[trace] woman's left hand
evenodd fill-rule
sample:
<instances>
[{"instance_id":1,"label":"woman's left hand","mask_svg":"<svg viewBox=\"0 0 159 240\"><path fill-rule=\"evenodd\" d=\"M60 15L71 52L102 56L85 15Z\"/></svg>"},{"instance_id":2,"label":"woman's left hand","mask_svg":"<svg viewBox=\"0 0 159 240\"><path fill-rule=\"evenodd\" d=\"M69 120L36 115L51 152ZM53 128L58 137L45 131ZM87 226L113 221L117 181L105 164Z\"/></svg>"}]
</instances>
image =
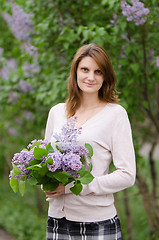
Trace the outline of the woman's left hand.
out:
<instances>
[{"instance_id":1,"label":"woman's left hand","mask_svg":"<svg viewBox=\"0 0 159 240\"><path fill-rule=\"evenodd\" d=\"M48 198L52 198L65 194L65 188L63 184L61 182L58 187L56 187L58 188L53 191L45 191L46 197Z\"/></svg>"}]
</instances>

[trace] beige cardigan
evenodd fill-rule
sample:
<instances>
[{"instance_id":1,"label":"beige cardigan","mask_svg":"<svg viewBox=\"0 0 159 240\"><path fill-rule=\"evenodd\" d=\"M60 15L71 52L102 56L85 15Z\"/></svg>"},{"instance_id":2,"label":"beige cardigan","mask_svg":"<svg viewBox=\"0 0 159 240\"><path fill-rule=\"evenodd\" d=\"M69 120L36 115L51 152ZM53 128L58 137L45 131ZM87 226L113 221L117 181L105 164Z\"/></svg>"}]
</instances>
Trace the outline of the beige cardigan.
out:
<instances>
[{"instance_id":1,"label":"beige cardigan","mask_svg":"<svg viewBox=\"0 0 159 240\"><path fill-rule=\"evenodd\" d=\"M130 124L126 111L123 107L117 104L112 104L108 103L102 110L82 125L82 132L78 139L79 144L89 143L93 148L94 153L92 159L93 168L92 173L95 178L89 185L84 185L81 193L77 196L71 193L70 189L72 182L65 187L65 193L67 194L52 199L48 197L49 205L48 215L52 217L59 218L65 217L69 220L76 221L89 222L106 220L115 216L116 212L114 201L113 193L120 191L133 185L135 181L136 170L135 157ZM45 138L46 139L51 142L52 146L55 147L55 141L53 134L60 131L62 126L66 123L67 120L65 116L65 103L60 103L50 109L46 127ZM113 173L109 173L109 166L112 160L116 169Z\"/></svg>"}]
</instances>

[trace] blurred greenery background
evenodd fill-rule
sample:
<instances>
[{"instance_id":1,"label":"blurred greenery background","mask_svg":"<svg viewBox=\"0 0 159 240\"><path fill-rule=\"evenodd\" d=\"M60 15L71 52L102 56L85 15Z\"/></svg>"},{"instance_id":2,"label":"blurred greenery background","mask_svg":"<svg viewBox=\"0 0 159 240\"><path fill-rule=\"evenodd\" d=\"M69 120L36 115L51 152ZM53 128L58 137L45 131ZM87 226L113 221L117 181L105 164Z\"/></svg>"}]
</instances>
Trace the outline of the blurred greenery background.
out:
<instances>
[{"instance_id":1,"label":"blurred greenery background","mask_svg":"<svg viewBox=\"0 0 159 240\"><path fill-rule=\"evenodd\" d=\"M43 138L48 112L53 105L65 101L67 94L67 79L71 61L75 52L81 45L93 42L98 44L105 48L111 58L117 78L117 89L120 93L120 103L126 108L131 122L137 162L137 173L136 184L131 188L115 195L118 212L121 222L124 240L143 240L159 239L159 194L158 190L159 170L159 157L156 150L158 146L159 132L159 33L158 29L159 23L159 0L143 0L144 7L150 11L144 24L138 24L132 19L128 19L122 11L120 0L70 0L66 1L58 0L26 0L0 0L0 226L19 240L41 240L45 239L47 215L47 205L44 194L40 189L27 186L27 192L23 198L18 194L14 194L9 185L8 177L11 167L11 160L15 152L18 152L28 145L31 140ZM134 1L127 1L132 7Z\"/></svg>"}]
</instances>

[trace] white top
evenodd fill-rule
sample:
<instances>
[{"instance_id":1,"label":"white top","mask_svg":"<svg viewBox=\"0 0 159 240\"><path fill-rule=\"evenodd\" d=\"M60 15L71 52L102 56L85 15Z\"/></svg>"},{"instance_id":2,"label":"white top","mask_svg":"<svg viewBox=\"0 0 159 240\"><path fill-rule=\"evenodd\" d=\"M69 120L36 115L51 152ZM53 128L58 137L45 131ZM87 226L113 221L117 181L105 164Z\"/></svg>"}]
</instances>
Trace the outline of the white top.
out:
<instances>
[{"instance_id":1,"label":"white top","mask_svg":"<svg viewBox=\"0 0 159 240\"><path fill-rule=\"evenodd\" d=\"M65 195L62 195L55 198L48 198L49 204L49 208L48 215L52 217L59 218L65 217L69 220L76 221L89 222L106 220L115 216L116 212L114 201L113 193L120 191L133 185L135 181L136 170L135 157L131 129L126 110L121 105L108 103L102 110L82 125L82 133L79 135L78 140L80 145L88 143L93 147L93 153L92 162L93 166L92 173L95 178L89 185L83 185L83 191L77 196L71 193L69 189L72 185L72 182L65 187ZM62 127L67 121L65 113L65 103L60 103L50 109L46 127L45 137L49 142L50 140L53 147L55 146L55 140L52 134L60 132ZM116 169L113 173L109 173L109 166L112 160Z\"/></svg>"}]
</instances>

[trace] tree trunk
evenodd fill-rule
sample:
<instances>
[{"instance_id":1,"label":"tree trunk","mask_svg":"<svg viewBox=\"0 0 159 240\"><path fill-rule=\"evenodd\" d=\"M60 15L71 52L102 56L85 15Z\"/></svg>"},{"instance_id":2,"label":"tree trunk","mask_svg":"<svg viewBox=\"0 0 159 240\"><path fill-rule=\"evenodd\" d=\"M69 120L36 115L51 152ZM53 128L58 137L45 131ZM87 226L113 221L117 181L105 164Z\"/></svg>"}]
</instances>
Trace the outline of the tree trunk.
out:
<instances>
[{"instance_id":1,"label":"tree trunk","mask_svg":"<svg viewBox=\"0 0 159 240\"><path fill-rule=\"evenodd\" d=\"M127 193L127 190L124 190L123 193L125 208L126 212L127 224L128 236L128 240L132 240L134 239L133 234L133 228L132 219L131 212L129 204L129 197Z\"/></svg>"}]
</instances>

